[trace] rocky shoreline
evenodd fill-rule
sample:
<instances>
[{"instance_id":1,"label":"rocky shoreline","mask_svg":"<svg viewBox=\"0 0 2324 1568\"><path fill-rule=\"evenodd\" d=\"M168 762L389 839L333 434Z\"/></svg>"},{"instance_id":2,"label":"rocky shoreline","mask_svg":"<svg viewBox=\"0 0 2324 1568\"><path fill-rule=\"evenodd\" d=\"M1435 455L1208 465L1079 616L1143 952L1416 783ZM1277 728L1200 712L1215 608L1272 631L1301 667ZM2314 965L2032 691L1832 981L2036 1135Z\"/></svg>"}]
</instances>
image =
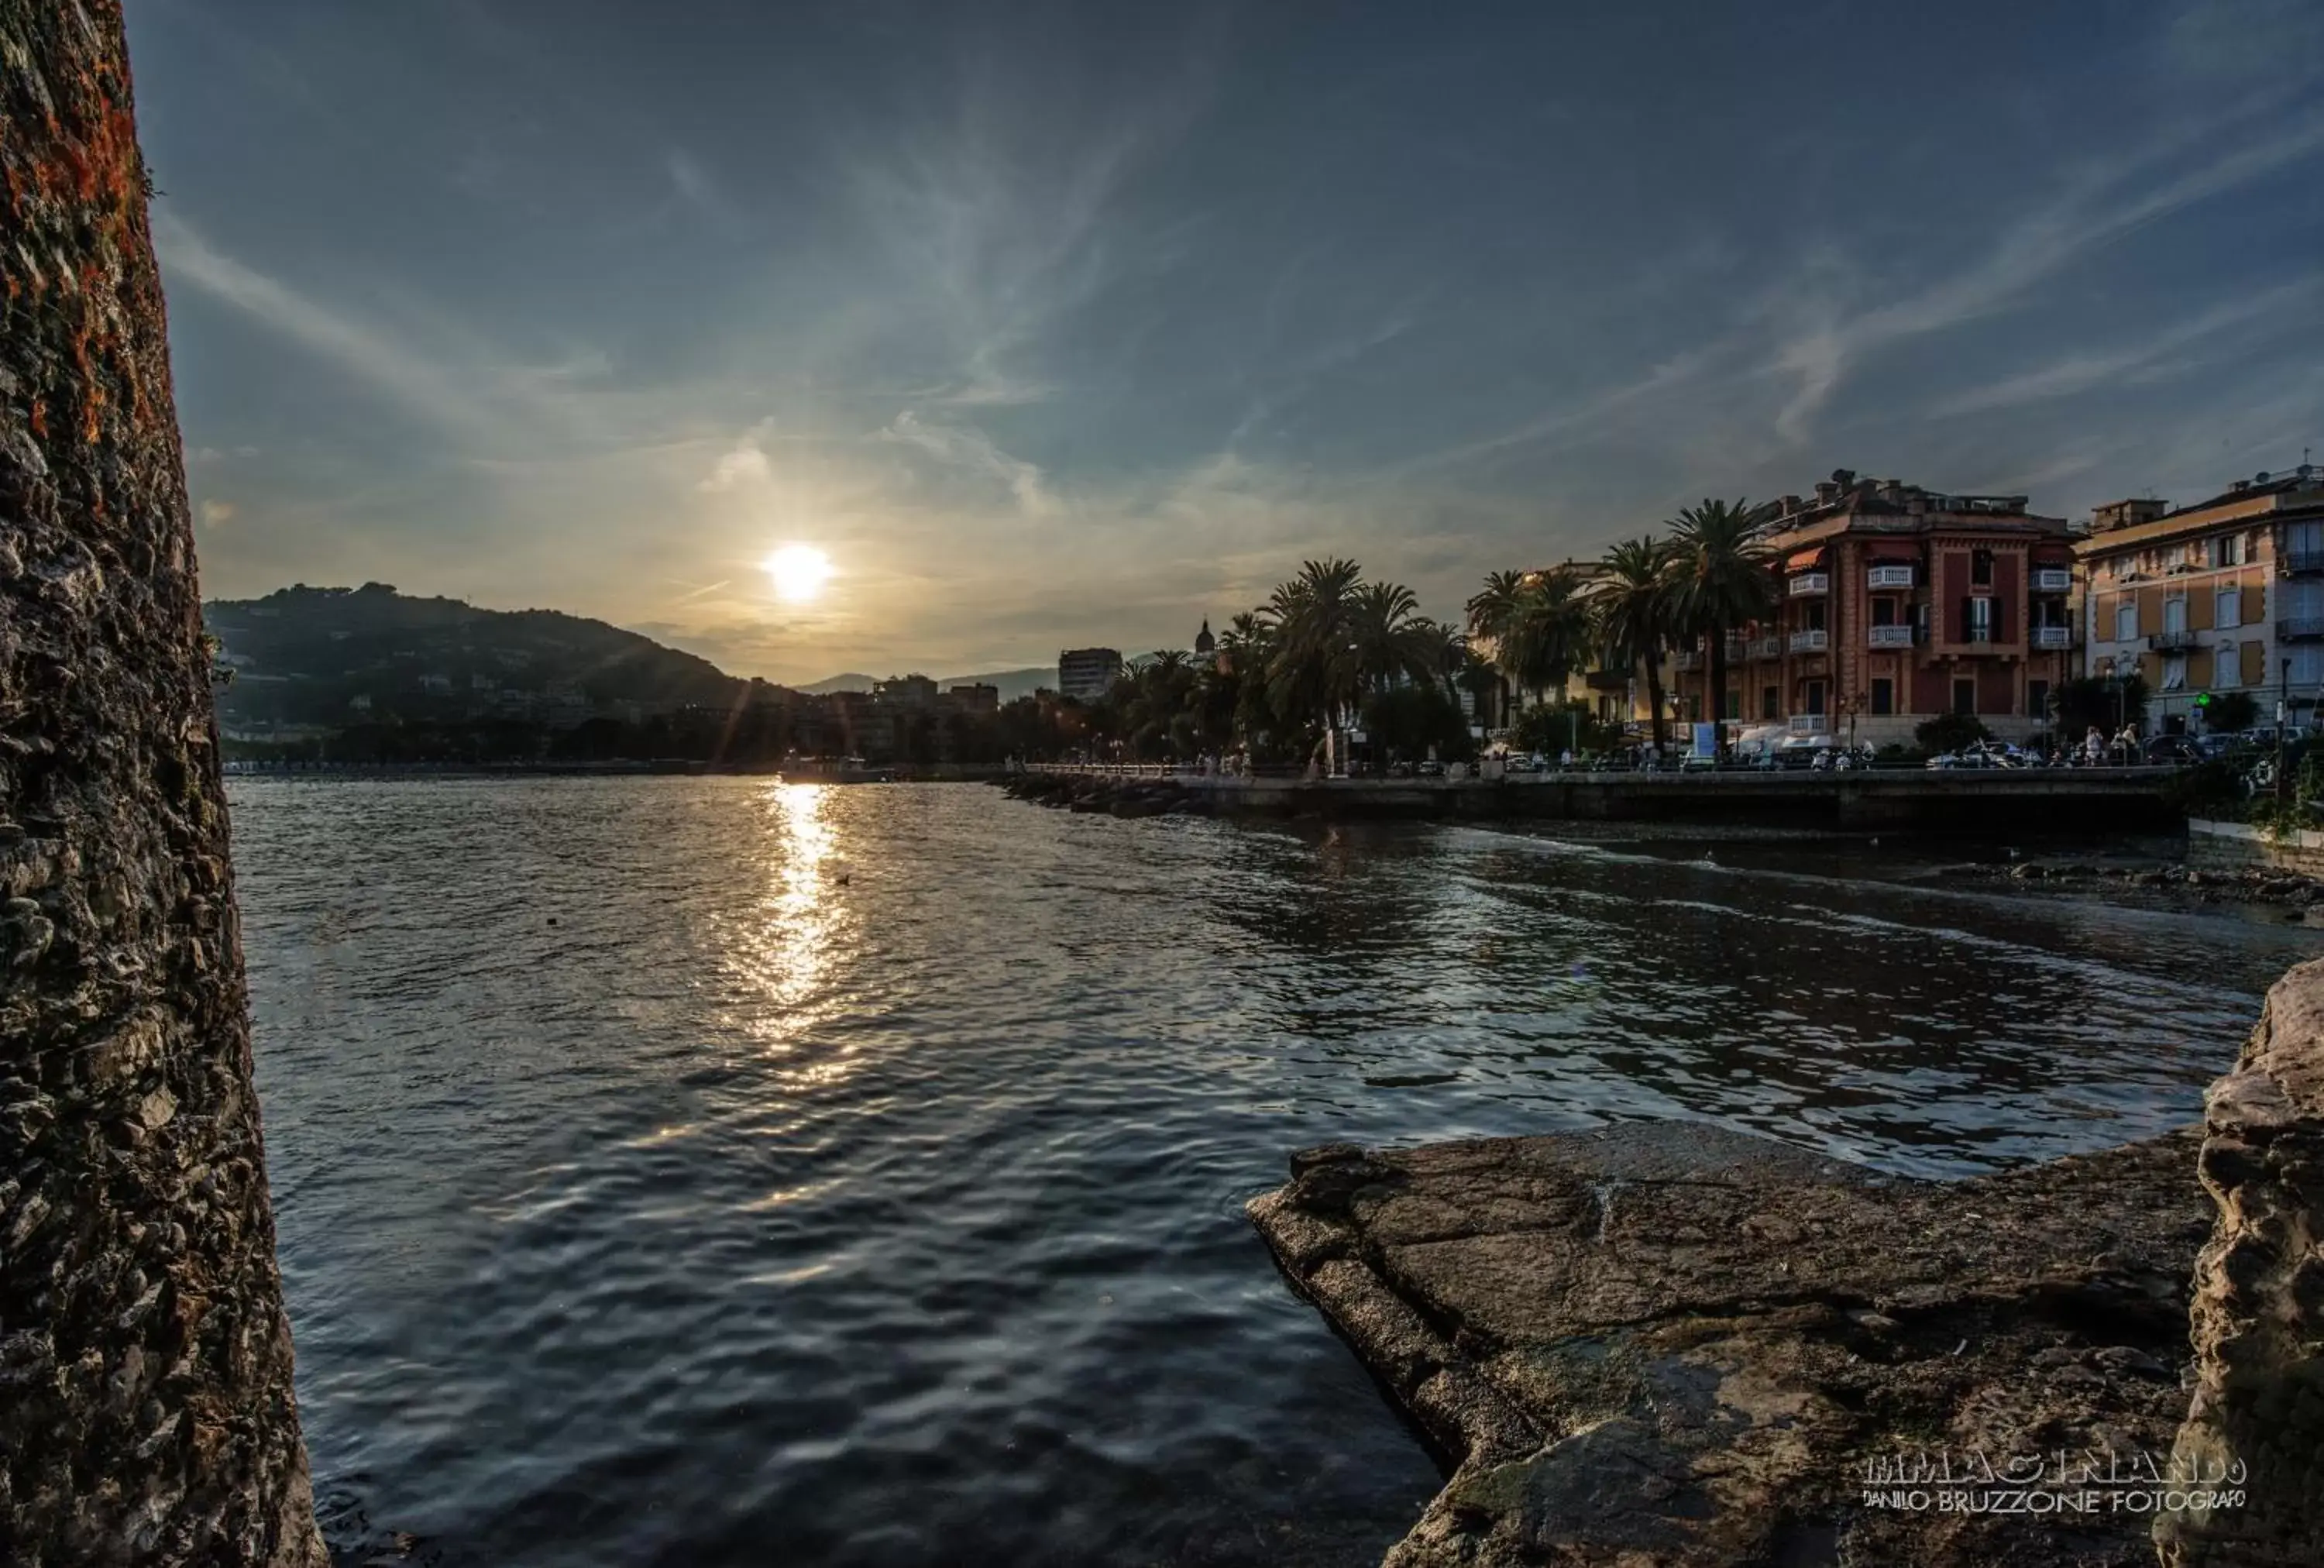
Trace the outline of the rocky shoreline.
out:
<instances>
[{"instance_id":1,"label":"rocky shoreline","mask_svg":"<svg viewBox=\"0 0 2324 1568\"><path fill-rule=\"evenodd\" d=\"M2254 1490L2236 1508L2172 1514L2167 1563L2286 1563L2324 1561L2324 1287L2317 1152L2324 1141L2324 962L2280 982L2238 1072L2213 1091L2208 1128L1957 1184L1904 1180L1705 1125L1666 1123L1379 1152L1337 1145L1295 1155L1289 1184L1250 1203L1250 1215L1291 1281L1324 1313L1449 1466L1449 1483L1387 1560L1391 1568L1603 1563L1681 1568L1773 1563L1992 1565L2154 1563L2156 1516L2118 1485L2074 1483L2078 1455L2146 1460L2167 1480L2175 1443L2188 1463L2243 1462Z\"/></svg>"},{"instance_id":2,"label":"rocky shoreline","mask_svg":"<svg viewBox=\"0 0 2324 1568\"><path fill-rule=\"evenodd\" d=\"M1013 798L1074 812L1107 814L1123 818L1162 816L1214 815L1213 802L1207 795L1192 790L1169 779L1056 773L1023 773L1006 779L1000 786Z\"/></svg>"}]
</instances>

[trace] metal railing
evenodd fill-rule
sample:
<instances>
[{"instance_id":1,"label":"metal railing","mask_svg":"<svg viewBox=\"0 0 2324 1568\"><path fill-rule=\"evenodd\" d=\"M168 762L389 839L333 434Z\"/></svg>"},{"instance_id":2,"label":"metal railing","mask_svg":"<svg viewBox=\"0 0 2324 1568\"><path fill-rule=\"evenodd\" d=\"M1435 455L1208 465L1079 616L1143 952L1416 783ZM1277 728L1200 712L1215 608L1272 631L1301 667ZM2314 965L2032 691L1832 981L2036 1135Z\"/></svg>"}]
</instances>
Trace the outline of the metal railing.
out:
<instances>
[{"instance_id":1,"label":"metal railing","mask_svg":"<svg viewBox=\"0 0 2324 1568\"><path fill-rule=\"evenodd\" d=\"M1788 649L1794 653L1826 650L1829 646L1829 632L1824 629L1808 629L1793 632L1788 637Z\"/></svg>"},{"instance_id":2,"label":"metal railing","mask_svg":"<svg viewBox=\"0 0 2324 1568\"><path fill-rule=\"evenodd\" d=\"M1784 651L1783 641L1779 636L1768 635L1752 641L1748 646L1749 657L1759 659L1779 659Z\"/></svg>"},{"instance_id":3,"label":"metal railing","mask_svg":"<svg viewBox=\"0 0 2324 1568\"><path fill-rule=\"evenodd\" d=\"M2157 651L2190 650L2197 646L2200 634L2188 628L2161 632L2151 634L2147 640L2150 649Z\"/></svg>"},{"instance_id":4,"label":"metal railing","mask_svg":"<svg viewBox=\"0 0 2324 1568\"><path fill-rule=\"evenodd\" d=\"M2276 636L2279 641L2302 641L2324 638L2324 616L2300 616L2278 620L2276 626Z\"/></svg>"}]
</instances>

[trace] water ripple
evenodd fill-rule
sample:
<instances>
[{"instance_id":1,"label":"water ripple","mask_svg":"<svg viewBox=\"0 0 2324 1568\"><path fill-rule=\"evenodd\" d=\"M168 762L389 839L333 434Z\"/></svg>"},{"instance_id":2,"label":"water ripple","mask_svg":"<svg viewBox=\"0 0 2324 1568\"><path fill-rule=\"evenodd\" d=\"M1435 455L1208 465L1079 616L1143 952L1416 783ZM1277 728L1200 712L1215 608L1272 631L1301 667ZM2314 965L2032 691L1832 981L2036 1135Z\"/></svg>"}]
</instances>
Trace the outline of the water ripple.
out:
<instances>
[{"instance_id":1,"label":"water ripple","mask_svg":"<svg viewBox=\"0 0 2324 1568\"><path fill-rule=\"evenodd\" d=\"M1914 1174L1957 1174L2142 1136L2190 1118L2276 972L2316 947L2312 932L1968 894L1885 878L1824 847L1586 846L1462 828L1295 830L1051 814L964 786L835 788L678 779L519 782L236 780L235 833L283 1265L318 1489L438 1543L452 1563L1373 1563L1435 1488L1434 1469L1320 1320L1283 1286L1239 1213L1296 1146L1546 1130L1648 1115L1719 1120Z\"/></svg>"}]
</instances>

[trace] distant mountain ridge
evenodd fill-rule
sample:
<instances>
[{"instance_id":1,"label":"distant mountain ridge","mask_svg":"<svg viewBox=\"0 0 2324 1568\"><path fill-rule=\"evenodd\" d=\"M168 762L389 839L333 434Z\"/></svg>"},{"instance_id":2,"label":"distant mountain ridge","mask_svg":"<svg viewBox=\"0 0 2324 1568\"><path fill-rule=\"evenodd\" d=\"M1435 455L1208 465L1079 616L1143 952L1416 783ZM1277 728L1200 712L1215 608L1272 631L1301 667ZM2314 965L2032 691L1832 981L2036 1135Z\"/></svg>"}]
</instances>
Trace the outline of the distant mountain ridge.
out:
<instances>
[{"instance_id":1,"label":"distant mountain ridge","mask_svg":"<svg viewBox=\"0 0 2324 1568\"><path fill-rule=\"evenodd\" d=\"M229 729L340 725L383 712L537 719L591 711L732 705L752 686L707 660L604 622L550 610L496 611L449 598L405 596L388 585L369 582L357 589L297 585L252 600L218 600L204 604L204 617L235 678L219 693L219 717ZM1028 668L939 679L938 685L992 684L1004 703L1056 682L1050 668ZM850 671L797 689L811 695L871 690L876 678Z\"/></svg>"},{"instance_id":2,"label":"distant mountain ridge","mask_svg":"<svg viewBox=\"0 0 2324 1568\"><path fill-rule=\"evenodd\" d=\"M1055 688L1056 678L1055 666L1025 668L976 674L936 678L939 688L972 684L992 685L999 689L999 701L1004 703L1032 695L1039 688ZM846 672L795 688L809 694L823 695L845 691L870 691L880 678L857 672Z\"/></svg>"},{"instance_id":3,"label":"distant mountain ridge","mask_svg":"<svg viewBox=\"0 0 2324 1568\"><path fill-rule=\"evenodd\" d=\"M209 602L204 618L236 677L219 696L220 718L229 724L346 723L351 712L394 704L485 706L527 715L541 703L662 706L732 704L749 686L700 658L599 621L548 610L493 611L452 599L407 597L385 584L371 583L357 589L295 586L254 600Z\"/></svg>"}]
</instances>

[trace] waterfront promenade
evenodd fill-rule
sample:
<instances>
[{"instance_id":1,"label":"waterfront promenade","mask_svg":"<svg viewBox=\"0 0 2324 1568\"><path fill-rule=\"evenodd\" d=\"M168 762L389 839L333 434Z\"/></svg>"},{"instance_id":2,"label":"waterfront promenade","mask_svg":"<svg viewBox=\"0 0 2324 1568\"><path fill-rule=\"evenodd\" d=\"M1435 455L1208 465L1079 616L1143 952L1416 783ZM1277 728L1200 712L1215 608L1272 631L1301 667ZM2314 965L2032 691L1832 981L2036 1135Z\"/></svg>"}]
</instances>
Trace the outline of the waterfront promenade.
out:
<instances>
[{"instance_id":1,"label":"waterfront promenade","mask_svg":"<svg viewBox=\"0 0 2324 1568\"><path fill-rule=\"evenodd\" d=\"M2168 798L2172 769L1934 770L1903 769L1839 772L1747 770L1640 772L1556 771L1489 779L1397 779L1210 775L1152 766L1038 764L1013 786L1027 795L1076 800L1174 804L1207 814L1507 820L1703 821L1869 829L1886 827L1944 831L2080 833L2176 830L2184 819Z\"/></svg>"}]
</instances>

